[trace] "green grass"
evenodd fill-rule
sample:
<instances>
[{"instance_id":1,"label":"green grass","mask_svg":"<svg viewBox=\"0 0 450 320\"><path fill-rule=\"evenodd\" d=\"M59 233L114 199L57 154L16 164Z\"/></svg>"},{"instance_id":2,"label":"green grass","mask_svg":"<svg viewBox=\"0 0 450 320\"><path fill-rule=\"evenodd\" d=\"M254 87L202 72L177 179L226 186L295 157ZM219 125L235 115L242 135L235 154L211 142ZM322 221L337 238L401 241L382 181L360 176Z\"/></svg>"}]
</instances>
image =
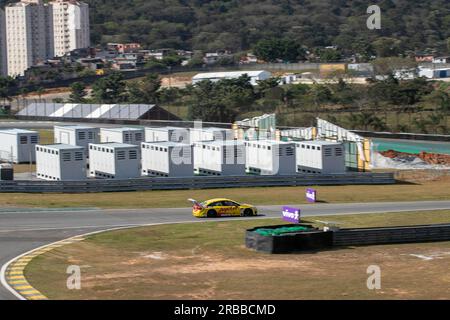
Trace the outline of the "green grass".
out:
<instances>
[{"instance_id":1,"label":"green grass","mask_svg":"<svg viewBox=\"0 0 450 320\"><path fill-rule=\"evenodd\" d=\"M25 275L32 285L52 299L322 299L450 299L448 269L450 261L449 242L340 248L326 251L284 255L268 255L246 249L244 245L245 229L270 224L281 224L279 219L259 220L210 222L143 227L104 233L92 236L83 241L53 250L31 261L25 270ZM409 225L450 222L450 210L443 211L332 216L317 218L324 221L328 219L342 223L341 227L359 227ZM73 264L80 265L82 270L82 290L67 290L65 286L67 277L66 267ZM382 272L382 291L371 291L366 288L367 267L373 264L380 265ZM430 261L423 261L412 254L442 255ZM314 223L315 217L305 219Z\"/></svg>"}]
</instances>

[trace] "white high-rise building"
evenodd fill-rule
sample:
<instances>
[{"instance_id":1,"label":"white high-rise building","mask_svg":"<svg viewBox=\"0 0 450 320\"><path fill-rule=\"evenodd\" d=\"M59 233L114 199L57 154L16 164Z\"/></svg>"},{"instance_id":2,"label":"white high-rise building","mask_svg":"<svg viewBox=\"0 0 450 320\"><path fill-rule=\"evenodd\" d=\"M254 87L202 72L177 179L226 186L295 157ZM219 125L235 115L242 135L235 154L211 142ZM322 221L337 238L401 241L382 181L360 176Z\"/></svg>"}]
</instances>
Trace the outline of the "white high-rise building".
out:
<instances>
[{"instance_id":1,"label":"white high-rise building","mask_svg":"<svg viewBox=\"0 0 450 320\"><path fill-rule=\"evenodd\" d=\"M90 35L89 12L89 7L86 3L74 0L57 0L50 3L53 9L54 42L54 48L55 56L63 56L70 51L81 48L86 48L90 47Z\"/></svg>"},{"instance_id":2,"label":"white high-rise building","mask_svg":"<svg viewBox=\"0 0 450 320\"><path fill-rule=\"evenodd\" d=\"M10 4L5 7L6 23L6 39L7 45L8 75L13 76L24 75L25 70L32 66L46 61L46 60L54 57L53 30L52 7L44 3L43 0L23 0L20 2Z\"/></svg>"},{"instance_id":3,"label":"white high-rise building","mask_svg":"<svg viewBox=\"0 0 450 320\"><path fill-rule=\"evenodd\" d=\"M6 76L7 74L6 43L6 31L5 33L6 23L4 11L0 9L0 76Z\"/></svg>"}]
</instances>

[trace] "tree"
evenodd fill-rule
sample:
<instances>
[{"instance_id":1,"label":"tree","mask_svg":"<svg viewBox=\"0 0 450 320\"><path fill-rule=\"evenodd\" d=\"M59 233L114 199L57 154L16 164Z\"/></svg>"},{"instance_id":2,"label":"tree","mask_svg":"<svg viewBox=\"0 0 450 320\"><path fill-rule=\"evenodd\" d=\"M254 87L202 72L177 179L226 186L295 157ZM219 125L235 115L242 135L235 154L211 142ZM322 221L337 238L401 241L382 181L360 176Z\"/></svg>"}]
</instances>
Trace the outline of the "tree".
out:
<instances>
[{"instance_id":1,"label":"tree","mask_svg":"<svg viewBox=\"0 0 450 320\"><path fill-rule=\"evenodd\" d=\"M15 80L10 77L0 77L0 98L6 105L6 102L11 100L10 93L11 89L16 85Z\"/></svg>"},{"instance_id":2,"label":"tree","mask_svg":"<svg viewBox=\"0 0 450 320\"><path fill-rule=\"evenodd\" d=\"M199 51L196 51L193 56L188 62L187 66L194 68L202 67L204 65L203 56L203 52Z\"/></svg>"},{"instance_id":3,"label":"tree","mask_svg":"<svg viewBox=\"0 0 450 320\"><path fill-rule=\"evenodd\" d=\"M204 121L223 122L233 122L239 113L247 111L255 100L255 95L251 84L250 79L246 74L237 79L226 79L214 83L210 81L202 81L189 88L189 92L190 98L188 103L189 109L189 119L194 120L199 119Z\"/></svg>"},{"instance_id":4,"label":"tree","mask_svg":"<svg viewBox=\"0 0 450 320\"><path fill-rule=\"evenodd\" d=\"M405 70L414 69L417 67L417 63L413 60L409 58L393 57L389 57L387 58L379 58L375 59L372 63L373 64L375 73L379 75L388 75L393 74L395 70Z\"/></svg>"},{"instance_id":5,"label":"tree","mask_svg":"<svg viewBox=\"0 0 450 320\"><path fill-rule=\"evenodd\" d=\"M270 78L265 80L261 80L257 82L258 84L258 88L257 86L258 92L259 92L261 97L265 97L268 92L275 88L279 87L279 86L281 79L278 77L272 77Z\"/></svg>"},{"instance_id":6,"label":"tree","mask_svg":"<svg viewBox=\"0 0 450 320\"><path fill-rule=\"evenodd\" d=\"M300 45L296 41L288 39L266 39L260 41L255 45L254 50L254 54L260 59L270 62L275 62L281 60L285 62L296 62L304 58L304 51Z\"/></svg>"},{"instance_id":7,"label":"tree","mask_svg":"<svg viewBox=\"0 0 450 320\"><path fill-rule=\"evenodd\" d=\"M340 51L332 49L324 49L319 51L319 55L321 63L322 62L337 62L341 60L342 58Z\"/></svg>"},{"instance_id":8,"label":"tree","mask_svg":"<svg viewBox=\"0 0 450 320\"><path fill-rule=\"evenodd\" d=\"M397 39L393 38L385 37L383 37L376 40L372 44L376 53L377 57L393 57L398 55L401 51L401 41Z\"/></svg>"},{"instance_id":9,"label":"tree","mask_svg":"<svg viewBox=\"0 0 450 320\"><path fill-rule=\"evenodd\" d=\"M85 103L86 101L85 97L86 97L88 93L87 93L85 84L82 82L75 82L70 86L71 90L71 93L69 97L69 103Z\"/></svg>"},{"instance_id":10,"label":"tree","mask_svg":"<svg viewBox=\"0 0 450 320\"><path fill-rule=\"evenodd\" d=\"M100 79L96 81L92 87L92 95L95 102L100 103L110 104L119 103L123 102L127 100L126 88L126 84L122 74L118 72L115 72L110 75L106 77Z\"/></svg>"},{"instance_id":11,"label":"tree","mask_svg":"<svg viewBox=\"0 0 450 320\"><path fill-rule=\"evenodd\" d=\"M366 26L368 1L332 0L303 1L283 0L255 0L237 1L187 0L171 1L155 0L151 1L135 0L121 1L89 0L91 17L93 44L105 44L109 42L138 42L149 48L165 48L169 47L188 50L207 50L228 49L234 52L244 51L253 48L261 39L292 39L311 48L322 47L331 43L339 45L345 53L358 53L369 58L374 54L366 47L375 41L378 54L387 55L395 55L405 49L414 50L423 50L428 47L445 50L446 42L450 35L450 2L445 0L383 0L373 2L380 5L383 13L381 30L377 31L368 30ZM381 38L400 40L399 44L392 47L387 39L377 43Z\"/></svg>"},{"instance_id":12,"label":"tree","mask_svg":"<svg viewBox=\"0 0 450 320\"><path fill-rule=\"evenodd\" d=\"M155 104L159 102L159 91L161 87L161 80L158 75L159 74L149 73L144 79L140 81L134 82L128 85L129 101L132 103Z\"/></svg>"},{"instance_id":13,"label":"tree","mask_svg":"<svg viewBox=\"0 0 450 320\"><path fill-rule=\"evenodd\" d=\"M356 129L362 129L366 131L370 129L377 131L381 131L387 128L386 124L378 117L373 113L365 111L367 112L353 113L346 117L349 123L351 128Z\"/></svg>"},{"instance_id":14,"label":"tree","mask_svg":"<svg viewBox=\"0 0 450 320\"><path fill-rule=\"evenodd\" d=\"M45 89L42 87L38 87L35 91L38 96L40 101L42 100L42 96L45 92Z\"/></svg>"},{"instance_id":15,"label":"tree","mask_svg":"<svg viewBox=\"0 0 450 320\"><path fill-rule=\"evenodd\" d=\"M320 84L314 84L308 94L311 98L313 102L315 109L316 117L318 116L321 108L322 104L331 100L332 96L332 94L330 90L327 86Z\"/></svg>"}]
</instances>

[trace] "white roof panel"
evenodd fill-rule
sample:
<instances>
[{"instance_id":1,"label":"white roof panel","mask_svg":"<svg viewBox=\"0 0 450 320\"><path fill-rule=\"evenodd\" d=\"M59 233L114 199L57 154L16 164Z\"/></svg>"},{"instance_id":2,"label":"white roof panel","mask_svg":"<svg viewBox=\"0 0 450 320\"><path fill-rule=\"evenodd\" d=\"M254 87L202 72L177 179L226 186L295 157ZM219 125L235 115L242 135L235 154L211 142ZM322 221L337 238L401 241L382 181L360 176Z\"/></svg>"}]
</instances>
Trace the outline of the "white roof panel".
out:
<instances>
[{"instance_id":1,"label":"white roof panel","mask_svg":"<svg viewBox=\"0 0 450 320\"><path fill-rule=\"evenodd\" d=\"M256 77L264 73L267 73L267 71L261 70L257 71L240 71L224 72L220 72L202 73L198 74L193 77L193 80L208 79L233 78L237 78L245 74L246 74L250 77Z\"/></svg>"}]
</instances>

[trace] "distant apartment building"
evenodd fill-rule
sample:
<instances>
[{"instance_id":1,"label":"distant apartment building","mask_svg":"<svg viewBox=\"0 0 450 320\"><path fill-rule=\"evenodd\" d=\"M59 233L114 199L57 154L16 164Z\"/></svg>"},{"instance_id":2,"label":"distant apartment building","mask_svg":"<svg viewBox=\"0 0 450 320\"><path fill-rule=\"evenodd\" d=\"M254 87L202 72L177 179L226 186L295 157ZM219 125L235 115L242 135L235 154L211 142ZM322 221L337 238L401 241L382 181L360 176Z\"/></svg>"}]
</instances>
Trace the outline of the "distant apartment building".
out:
<instances>
[{"instance_id":1,"label":"distant apartment building","mask_svg":"<svg viewBox=\"0 0 450 320\"><path fill-rule=\"evenodd\" d=\"M77 49L90 47L90 38L89 7L86 3L74 0L56 0L50 3L53 12L54 48L55 56L59 57Z\"/></svg>"},{"instance_id":2,"label":"distant apartment building","mask_svg":"<svg viewBox=\"0 0 450 320\"><path fill-rule=\"evenodd\" d=\"M87 4L74 0L57 0L47 3L42 0L23 0L19 2L10 4L5 7L5 28L0 28L0 44L3 44L1 30L6 30L6 45L0 46L1 49L6 47L7 65L7 71L9 76L23 76L28 68L42 64L56 56L63 56L73 50L90 47L89 22L89 8ZM0 61L0 72L4 72L2 65ZM0 51L0 60L5 56ZM0 25L1 27L2 14L0 14Z\"/></svg>"},{"instance_id":3,"label":"distant apartment building","mask_svg":"<svg viewBox=\"0 0 450 320\"><path fill-rule=\"evenodd\" d=\"M0 9L0 76L6 76L7 74L6 43L6 34L5 30L6 26L5 14L3 10Z\"/></svg>"},{"instance_id":4,"label":"distant apartment building","mask_svg":"<svg viewBox=\"0 0 450 320\"><path fill-rule=\"evenodd\" d=\"M10 4L5 7L6 25L7 61L8 59L7 67L9 76L22 76L29 67L42 63L54 56L53 30L52 13L52 7L46 4L41 0L23 0L20 2Z\"/></svg>"}]
</instances>

